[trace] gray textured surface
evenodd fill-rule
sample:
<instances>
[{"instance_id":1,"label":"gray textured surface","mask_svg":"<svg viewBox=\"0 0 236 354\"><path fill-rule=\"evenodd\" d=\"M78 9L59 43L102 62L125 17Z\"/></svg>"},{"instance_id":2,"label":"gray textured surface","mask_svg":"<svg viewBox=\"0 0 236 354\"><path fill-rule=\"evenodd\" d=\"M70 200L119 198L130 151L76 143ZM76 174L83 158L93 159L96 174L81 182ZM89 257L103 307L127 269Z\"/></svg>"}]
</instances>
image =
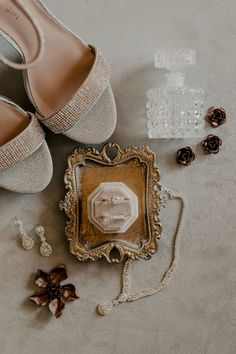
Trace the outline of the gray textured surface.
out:
<instances>
[{"instance_id":1,"label":"gray textured surface","mask_svg":"<svg viewBox=\"0 0 236 354\"><path fill-rule=\"evenodd\" d=\"M86 40L100 46L113 67L112 82L117 102L119 122L113 140L125 145L147 143L156 151L163 183L184 194L188 203L186 222L177 273L169 285L157 296L134 303L122 305L107 317L101 318L94 312L97 304L118 295L120 266L109 266L104 262L89 264L80 264L69 254L64 234L64 216L58 210L58 201L64 196L63 179L66 156L77 144L64 137L47 135L54 162L54 176L51 184L43 193L32 196L24 196L0 190L0 269L1 279L0 302L0 353L5 354L55 353L68 354L112 354L135 353L162 354L234 354L236 350L236 263L235 259L236 240L235 193L236 187L235 98L236 80L235 67L236 3L232 0L135 0L99 0L95 1L73 0L66 3L62 0L48 0L47 3L63 21ZM207 90L206 105L223 105L227 111L229 119L227 124L215 131L225 140L221 152L218 156L204 156L197 141L150 141L146 138L145 125L145 90L160 83L163 78L154 71L152 58L155 49L164 46L190 46L198 50L198 67L189 74L189 82L203 87ZM46 270L60 262L67 263L70 279L78 288L82 299L67 306L61 319L50 318L44 309L38 311L25 300L34 290L32 283L34 271L39 267ZM138 263L133 275L136 280L135 288L156 284L162 271L168 264L174 227L172 216L177 215L174 203L163 214L164 235L160 244L160 251L151 261ZM48 260L40 257L37 247L29 253L22 250L10 221L16 215L24 220L27 230L31 230L34 224L41 222L45 225L48 237L54 248L54 254ZM1 69L1 92L15 99L25 107L27 103L24 93L17 90L21 87L19 73L7 72ZM190 168L179 168L174 161L174 154L177 148L190 143L197 150L197 159Z\"/></svg>"}]
</instances>

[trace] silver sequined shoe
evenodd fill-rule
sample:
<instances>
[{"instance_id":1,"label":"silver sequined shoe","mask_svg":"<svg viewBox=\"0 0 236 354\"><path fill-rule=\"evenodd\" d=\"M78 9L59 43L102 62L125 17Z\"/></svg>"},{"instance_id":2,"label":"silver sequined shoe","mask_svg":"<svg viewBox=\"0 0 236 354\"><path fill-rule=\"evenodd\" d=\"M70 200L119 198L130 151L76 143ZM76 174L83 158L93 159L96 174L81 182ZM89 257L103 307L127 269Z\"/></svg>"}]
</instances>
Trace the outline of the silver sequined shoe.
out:
<instances>
[{"instance_id":1,"label":"silver sequined shoe","mask_svg":"<svg viewBox=\"0 0 236 354\"><path fill-rule=\"evenodd\" d=\"M51 155L45 140L45 134L36 117L31 113L26 112L14 103L8 99L0 96L0 187L12 191L22 193L34 193L42 191L49 183L51 179L53 170Z\"/></svg>"},{"instance_id":2,"label":"silver sequined shoe","mask_svg":"<svg viewBox=\"0 0 236 354\"><path fill-rule=\"evenodd\" d=\"M2 35L18 50L22 58L22 64L15 63L0 55L0 60L7 65L16 69L24 70L24 81L28 96L35 108L37 118L52 131L57 134L61 133L79 142L92 144L104 142L112 135L116 125L116 107L110 84L110 67L99 50L91 45L87 45L53 16L39 0L5 0L0 2L0 27Z\"/></svg>"}]
</instances>

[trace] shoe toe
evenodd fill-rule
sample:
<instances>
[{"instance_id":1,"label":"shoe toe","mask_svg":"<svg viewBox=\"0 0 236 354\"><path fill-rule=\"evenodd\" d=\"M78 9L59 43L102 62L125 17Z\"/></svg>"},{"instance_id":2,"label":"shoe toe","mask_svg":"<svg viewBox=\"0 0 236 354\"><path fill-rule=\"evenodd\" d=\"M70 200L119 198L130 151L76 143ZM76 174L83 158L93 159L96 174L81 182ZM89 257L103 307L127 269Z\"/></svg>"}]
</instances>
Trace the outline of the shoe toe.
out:
<instances>
[{"instance_id":1,"label":"shoe toe","mask_svg":"<svg viewBox=\"0 0 236 354\"><path fill-rule=\"evenodd\" d=\"M110 138L114 131L116 126L117 118L116 106L112 90L110 84L98 100L85 117L81 118L74 126L63 134L68 137L81 143L90 144L98 144L103 142Z\"/></svg>"},{"instance_id":2,"label":"shoe toe","mask_svg":"<svg viewBox=\"0 0 236 354\"><path fill-rule=\"evenodd\" d=\"M41 191L46 188L50 181L52 177L53 169L52 161L50 152L46 142L44 141L37 151L28 157L12 166L0 172L0 187L7 190L20 193L36 193Z\"/></svg>"}]
</instances>

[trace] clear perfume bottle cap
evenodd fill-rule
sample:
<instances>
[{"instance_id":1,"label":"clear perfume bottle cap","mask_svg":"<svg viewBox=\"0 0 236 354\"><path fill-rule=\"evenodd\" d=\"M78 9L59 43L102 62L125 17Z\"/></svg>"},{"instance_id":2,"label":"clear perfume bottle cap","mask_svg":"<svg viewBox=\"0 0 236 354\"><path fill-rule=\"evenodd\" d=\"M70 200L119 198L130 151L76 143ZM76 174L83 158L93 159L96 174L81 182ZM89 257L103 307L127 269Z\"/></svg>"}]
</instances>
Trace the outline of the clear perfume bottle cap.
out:
<instances>
[{"instance_id":1,"label":"clear perfume bottle cap","mask_svg":"<svg viewBox=\"0 0 236 354\"><path fill-rule=\"evenodd\" d=\"M154 58L155 67L163 69L165 69L168 71L181 72L185 66L196 65L196 51L192 49L186 48L165 48L159 50L155 53Z\"/></svg>"}]
</instances>

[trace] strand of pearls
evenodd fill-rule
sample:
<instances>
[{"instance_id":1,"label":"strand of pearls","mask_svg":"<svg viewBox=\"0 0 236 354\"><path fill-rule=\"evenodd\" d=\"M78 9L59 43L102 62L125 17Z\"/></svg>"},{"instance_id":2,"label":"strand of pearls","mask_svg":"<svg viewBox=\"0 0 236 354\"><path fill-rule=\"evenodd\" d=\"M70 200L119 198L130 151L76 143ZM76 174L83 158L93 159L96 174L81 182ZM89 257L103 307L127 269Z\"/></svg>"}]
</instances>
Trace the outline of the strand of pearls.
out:
<instances>
[{"instance_id":1,"label":"strand of pearls","mask_svg":"<svg viewBox=\"0 0 236 354\"><path fill-rule=\"evenodd\" d=\"M180 236L183 225L185 211L185 207L186 203L183 197L173 192L172 190L162 187L160 191L160 197L162 201L162 207L166 206L169 200L177 199L180 203L181 208L177 225L175 233L174 242L174 247L172 260L170 266L164 274L158 286L153 288L147 288L134 294L130 294L129 291L131 286L130 281L130 272L133 261L132 259L127 259L125 263L123 269L121 289L121 293L116 299L109 303L98 305L97 310L100 315L105 315L111 311L113 307L117 306L122 303L127 302L135 301L145 297L151 296L156 294L166 286L174 272L176 268L178 257L178 252Z\"/></svg>"}]
</instances>

